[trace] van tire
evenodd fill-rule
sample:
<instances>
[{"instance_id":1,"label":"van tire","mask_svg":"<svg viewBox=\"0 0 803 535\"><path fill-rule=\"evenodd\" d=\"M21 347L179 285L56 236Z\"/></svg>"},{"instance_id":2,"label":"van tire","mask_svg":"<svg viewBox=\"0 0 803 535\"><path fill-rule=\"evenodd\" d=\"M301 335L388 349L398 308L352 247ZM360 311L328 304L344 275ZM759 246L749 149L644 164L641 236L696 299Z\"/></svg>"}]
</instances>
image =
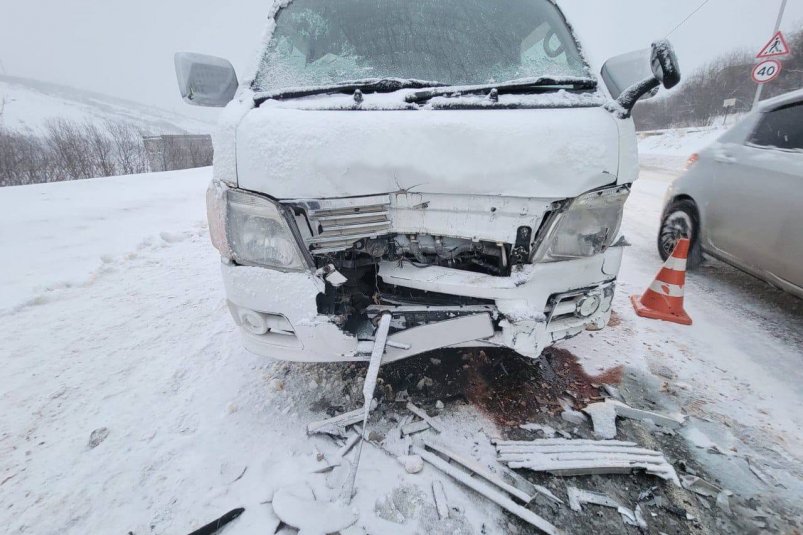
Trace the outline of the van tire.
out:
<instances>
[{"instance_id":1,"label":"van tire","mask_svg":"<svg viewBox=\"0 0 803 535\"><path fill-rule=\"evenodd\" d=\"M700 222L699 213L693 200L687 198L673 200L664 210L658 234L657 245L659 254L662 260L666 261L680 237L685 237L691 239L691 245L687 262L687 269L691 270L699 267L703 259L700 241Z\"/></svg>"}]
</instances>

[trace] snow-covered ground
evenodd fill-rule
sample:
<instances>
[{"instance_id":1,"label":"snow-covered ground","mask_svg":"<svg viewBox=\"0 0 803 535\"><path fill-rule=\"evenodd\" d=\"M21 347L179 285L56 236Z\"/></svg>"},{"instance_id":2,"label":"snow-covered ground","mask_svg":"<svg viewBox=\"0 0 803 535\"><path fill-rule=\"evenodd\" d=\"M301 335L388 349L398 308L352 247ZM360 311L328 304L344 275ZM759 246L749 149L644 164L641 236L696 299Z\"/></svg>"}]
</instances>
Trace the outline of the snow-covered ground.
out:
<instances>
[{"instance_id":1,"label":"snow-covered ground","mask_svg":"<svg viewBox=\"0 0 803 535\"><path fill-rule=\"evenodd\" d=\"M89 121L101 126L108 120L130 124L150 134L207 133L211 132L213 124L142 104L65 86L34 80L0 75L0 127L40 133L49 120L64 119L77 122Z\"/></svg>"},{"instance_id":2,"label":"snow-covered ground","mask_svg":"<svg viewBox=\"0 0 803 535\"><path fill-rule=\"evenodd\" d=\"M330 439L306 436L305 424L326 417L326 410L359 407L362 366L285 364L258 358L243 350L225 305L219 277L217 254L209 243L202 202L211 170L200 170L0 189L0 262L2 266L0 321L0 523L8 533L187 533L235 507L244 506L247 512L224 532L231 535L273 533L278 523L270 504L275 489L296 483L323 501L337 494L340 474L313 474L321 456L337 451ZM622 387L630 401L691 417L682 432L708 476L736 493L733 501L754 497L774 515L790 515L790 505L802 503L803 399L800 357L803 353L801 302L716 261L689 275L686 304L695 325L688 327L636 318L627 296L644 290L660 266L654 243L663 192L670 175L647 169L628 202L624 230L634 247L627 249L616 299L614 325L600 333L587 333L562 344L593 374L620 364L626 365ZM392 455L366 444L352 507L360 514L357 524L341 533L510 533L519 529L496 506L430 468L411 476ZM501 433L500 425L469 403L448 403L439 416L445 428L438 440L487 464L494 456L488 439ZM431 497L431 482L443 479L451 509L451 519L439 522ZM95 448L87 445L92 432L106 427L108 434ZM621 533L619 522L600 532ZM683 507L706 511L691 501Z\"/></svg>"}]
</instances>

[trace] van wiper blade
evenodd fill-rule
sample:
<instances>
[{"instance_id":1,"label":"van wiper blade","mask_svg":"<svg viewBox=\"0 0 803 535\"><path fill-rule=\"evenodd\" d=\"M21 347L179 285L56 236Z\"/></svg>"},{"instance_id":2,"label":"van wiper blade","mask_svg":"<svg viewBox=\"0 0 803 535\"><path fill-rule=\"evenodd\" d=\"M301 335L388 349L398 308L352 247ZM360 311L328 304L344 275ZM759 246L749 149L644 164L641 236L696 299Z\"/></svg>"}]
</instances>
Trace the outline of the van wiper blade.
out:
<instances>
[{"instance_id":1,"label":"van wiper blade","mask_svg":"<svg viewBox=\"0 0 803 535\"><path fill-rule=\"evenodd\" d=\"M561 89L582 90L595 90L598 82L593 78L579 77L560 77L544 76L544 77L521 79L498 83L475 85L451 86L443 86L413 93L404 97L407 103L420 103L441 96L451 96L457 94L483 94L495 89L500 93L515 94L554 91Z\"/></svg>"},{"instance_id":2,"label":"van wiper blade","mask_svg":"<svg viewBox=\"0 0 803 535\"><path fill-rule=\"evenodd\" d=\"M283 100L325 94L337 93L346 94L353 93L357 90L364 92L390 93L403 89L416 89L446 86L444 83L414 79L384 78L366 78L368 79L352 80L336 84L305 87L289 88L273 91L259 92L254 95L254 104L259 105L270 99Z\"/></svg>"}]
</instances>

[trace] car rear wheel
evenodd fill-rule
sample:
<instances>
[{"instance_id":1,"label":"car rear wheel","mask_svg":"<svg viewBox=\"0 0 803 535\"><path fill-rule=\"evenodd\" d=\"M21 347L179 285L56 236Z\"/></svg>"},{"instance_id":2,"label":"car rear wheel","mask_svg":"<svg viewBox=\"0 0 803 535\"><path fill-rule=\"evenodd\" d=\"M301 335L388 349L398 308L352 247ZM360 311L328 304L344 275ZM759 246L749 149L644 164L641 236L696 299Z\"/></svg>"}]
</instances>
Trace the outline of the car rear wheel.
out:
<instances>
[{"instance_id":1,"label":"car rear wheel","mask_svg":"<svg viewBox=\"0 0 803 535\"><path fill-rule=\"evenodd\" d=\"M675 200L665 209L658 236L658 250L661 258L664 262L671 254L680 238L687 238L692 242L687 263L688 269L694 269L702 263L702 254L699 239L700 228L699 217L695 203L689 199Z\"/></svg>"}]
</instances>

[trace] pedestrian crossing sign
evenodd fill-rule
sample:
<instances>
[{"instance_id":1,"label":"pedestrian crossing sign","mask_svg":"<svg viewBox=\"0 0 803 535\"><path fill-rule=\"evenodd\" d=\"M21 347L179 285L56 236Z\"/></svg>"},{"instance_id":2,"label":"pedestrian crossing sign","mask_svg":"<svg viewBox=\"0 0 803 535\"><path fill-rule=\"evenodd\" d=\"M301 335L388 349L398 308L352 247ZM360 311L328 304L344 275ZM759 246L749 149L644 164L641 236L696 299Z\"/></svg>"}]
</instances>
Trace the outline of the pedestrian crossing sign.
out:
<instances>
[{"instance_id":1,"label":"pedestrian crossing sign","mask_svg":"<svg viewBox=\"0 0 803 535\"><path fill-rule=\"evenodd\" d=\"M778 31L766 45L762 49L756 57L760 59L789 55L791 51L782 32Z\"/></svg>"}]
</instances>

